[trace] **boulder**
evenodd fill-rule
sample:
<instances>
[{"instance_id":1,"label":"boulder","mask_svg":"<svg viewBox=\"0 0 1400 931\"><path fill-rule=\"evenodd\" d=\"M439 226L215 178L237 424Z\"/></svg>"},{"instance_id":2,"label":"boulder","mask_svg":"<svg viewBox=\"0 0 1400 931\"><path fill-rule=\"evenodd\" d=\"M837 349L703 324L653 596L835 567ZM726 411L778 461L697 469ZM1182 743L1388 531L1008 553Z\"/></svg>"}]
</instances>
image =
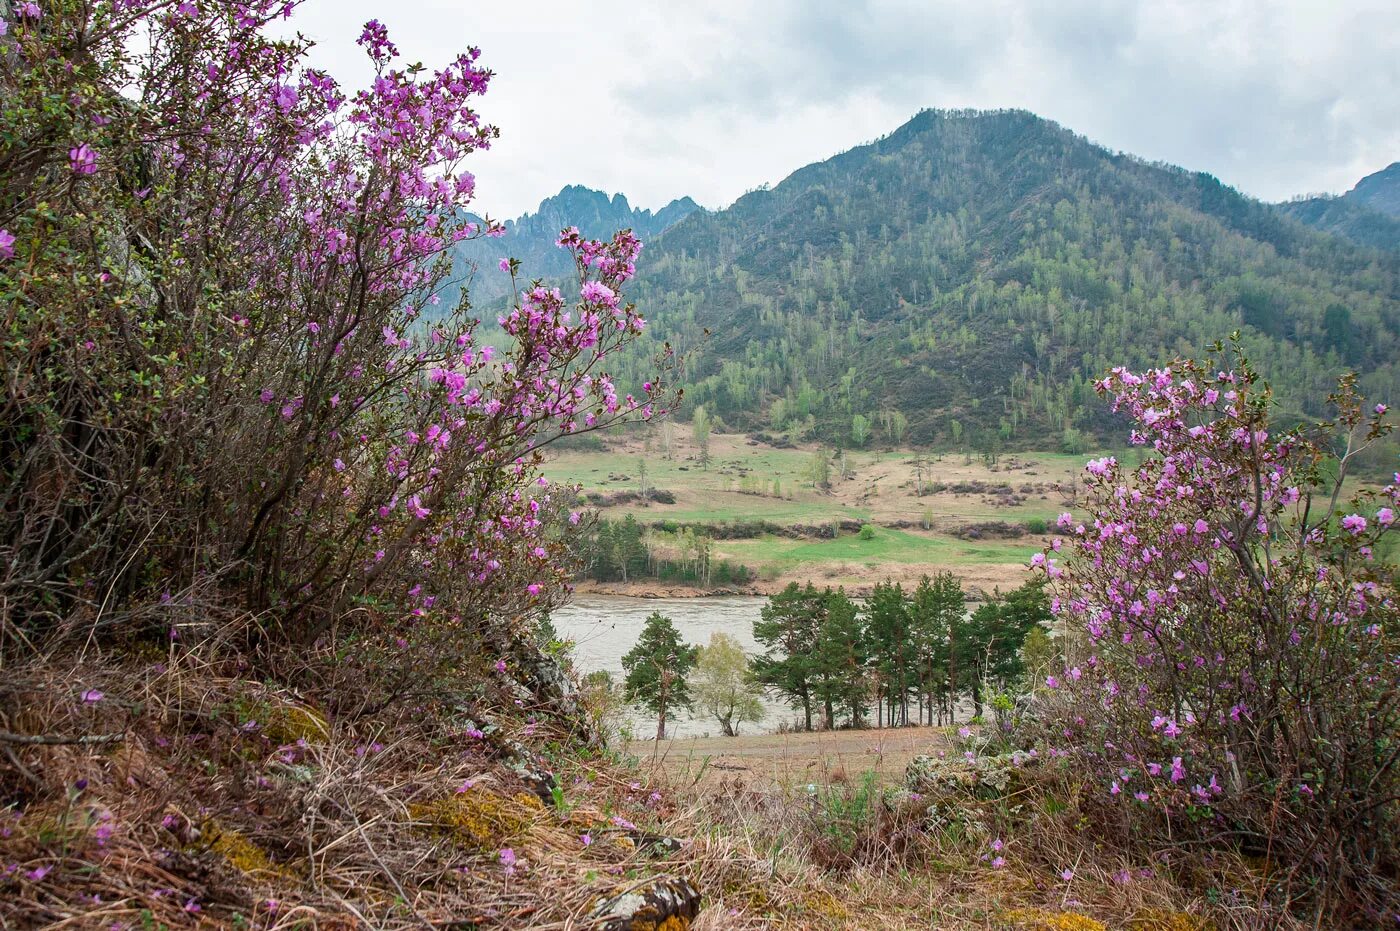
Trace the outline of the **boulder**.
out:
<instances>
[{"instance_id":1,"label":"boulder","mask_svg":"<svg viewBox=\"0 0 1400 931\"><path fill-rule=\"evenodd\" d=\"M648 881L644 884L623 890L601 901L592 911L590 919L608 931L686 931L698 916L701 904L701 894L685 877L662 876Z\"/></svg>"}]
</instances>

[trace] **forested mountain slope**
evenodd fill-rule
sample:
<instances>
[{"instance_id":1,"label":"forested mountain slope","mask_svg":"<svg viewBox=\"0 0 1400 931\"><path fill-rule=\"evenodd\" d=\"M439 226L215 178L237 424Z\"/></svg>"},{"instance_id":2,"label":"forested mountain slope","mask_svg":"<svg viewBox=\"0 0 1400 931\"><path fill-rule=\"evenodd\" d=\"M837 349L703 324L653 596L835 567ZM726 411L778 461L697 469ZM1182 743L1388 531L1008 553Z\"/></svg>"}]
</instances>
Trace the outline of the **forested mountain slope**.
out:
<instances>
[{"instance_id":1,"label":"forested mountain slope","mask_svg":"<svg viewBox=\"0 0 1400 931\"><path fill-rule=\"evenodd\" d=\"M537 211L506 222L506 236L499 238L484 238L465 241L456 246L454 254L458 275L464 275L472 264L478 269L470 287L473 301L479 306L503 297L510 291L510 278L497 269L500 258L509 256L522 259L522 273L530 277L559 278L573 273L569 255L555 246L560 229L576 225L584 235L594 237L610 236L617 230L630 228L645 241L650 241L700 207L689 197L676 199L654 213L650 209L634 209L623 194L608 195L579 185L571 185L541 202Z\"/></svg>"},{"instance_id":2,"label":"forested mountain slope","mask_svg":"<svg viewBox=\"0 0 1400 931\"><path fill-rule=\"evenodd\" d=\"M1351 190L1339 196L1316 196L1299 198L1279 205L1281 210L1313 227L1348 238L1362 245L1385 249L1400 250L1400 161L1365 177Z\"/></svg>"},{"instance_id":3,"label":"forested mountain slope","mask_svg":"<svg viewBox=\"0 0 1400 931\"><path fill-rule=\"evenodd\" d=\"M667 339L686 355L687 408L701 403L733 426L806 429L842 443L901 441L1019 446L1062 441L1109 424L1091 383L1113 364L1144 365L1195 351L1236 329L1291 411L1320 411L1339 371L1355 367L1376 400L1390 400L1400 374L1400 265L1396 255L1318 232L1204 175L1111 152L1027 112L924 112L881 140L799 170L770 190L751 192L724 211L694 214L651 243L634 294L651 321L652 348ZM642 371L642 345L631 362Z\"/></svg>"}]
</instances>

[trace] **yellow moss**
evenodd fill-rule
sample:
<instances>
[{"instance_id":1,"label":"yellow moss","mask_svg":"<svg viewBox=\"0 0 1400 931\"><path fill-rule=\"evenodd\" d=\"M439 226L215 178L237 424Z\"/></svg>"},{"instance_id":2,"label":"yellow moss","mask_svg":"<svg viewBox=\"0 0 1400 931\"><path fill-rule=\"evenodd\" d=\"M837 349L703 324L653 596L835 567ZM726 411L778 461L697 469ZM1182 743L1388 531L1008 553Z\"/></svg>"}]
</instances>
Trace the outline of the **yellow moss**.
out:
<instances>
[{"instance_id":1,"label":"yellow moss","mask_svg":"<svg viewBox=\"0 0 1400 931\"><path fill-rule=\"evenodd\" d=\"M1150 909L1139 913L1129 922L1128 927L1132 931L1214 931L1215 925L1208 920L1183 912L1173 912L1157 909Z\"/></svg>"},{"instance_id":2,"label":"yellow moss","mask_svg":"<svg viewBox=\"0 0 1400 931\"><path fill-rule=\"evenodd\" d=\"M772 902L766 889L760 884L751 880L743 879L735 882L726 882L722 888L723 897L727 899L741 900L747 903L750 909L761 912L767 910Z\"/></svg>"},{"instance_id":3,"label":"yellow moss","mask_svg":"<svg viewBox=\"0 0 1400 931\"><path fill-rule=\"evenodd\" d=\"M1084 915L1071 912L1054 912L1038 909L1018 909L1006 913L1005 918L1017 928L1026 931L1108 931L1103 923Z\"/></svg>"},{"instance_id":4,"label":"yellow moss","mask_svg":"<svg viewBox=\"0 0 1400 931\"><path fill-rule=\"evenodd\" d=\"M435 832L444 834L461 844L481 850L493 850L507 845L525 834L537 816L545 811L543 804L534 796L524 793L507 798L478 787L465 792L427 802L410 805L409 812L413 818Z\"/></svg>"},{"instance_id":5,"label":"yellow moss","mask_svg":"<svg viewBox=\"0 0 1400 931\"><path fill-rule=\"evenodd\" d=\"M688 931L691 926L689 919L680 916L670 916L658 923L647 920L634 920L630 926L630 931Z\"/></svg>"},{"instance_id":6,"label":"yellow moss","mask_svg":"<svg viewBox=\"0 0 1400 931\"><path fill-rule=\"evenodd\" d=\"M327 719L317 711L308 707L291 703L269 706L262 731L275 743L280 745L294 743L303 739L312 743L324 741L329 737L329 727Z\"/></svg>"},{"instance_id":7,"label":"yellow moss","mask_svg":"<svg viewBox=\"0 0 1400 931\"><path fill-rule=\"evenodd\" d=\"M286 869L273 862L257 844L235 829L226 826L212 819L201 826L201 832L208 848L224 857L233 867L246 874L263 873L286 874Z\"/></svg>"},{"instance_id":8,"label":"yellow moss","mask_svg":"<svg viewBox=\"0 0 1400 931\"><path fill-rule=\"evenodd\" d=\"M807 909L832 919L842 920L849 916L849 911L841 901L831 893L825 890L814 890L804 897L802 904Z\"/></svg>"}]
</instances>

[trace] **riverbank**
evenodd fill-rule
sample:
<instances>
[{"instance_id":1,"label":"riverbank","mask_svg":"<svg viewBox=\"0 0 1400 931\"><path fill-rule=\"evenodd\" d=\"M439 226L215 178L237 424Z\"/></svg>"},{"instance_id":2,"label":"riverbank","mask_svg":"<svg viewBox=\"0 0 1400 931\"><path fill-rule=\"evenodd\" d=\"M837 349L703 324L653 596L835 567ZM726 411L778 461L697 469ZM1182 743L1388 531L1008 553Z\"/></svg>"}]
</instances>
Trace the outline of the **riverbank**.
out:
<instances>
[{"instance_id":1,"label":"riverbank","mask_svg":"<svg viewBox=\"0 0 1400 931\"><path fill-rule=\"evenodd\" d=\"M728 596L768 597L779 592L792 582L804 585L809 582L818 587L844 588L852 597L866 597L876 585L886 581L897 582L908 587L917 584L922 577L948 571L960 580L970 601L983 601L994 590L1006 591L1024 583L1027 576L1027 561L975 565L922 562L909 563L895 562L855 565L839 563L802 566L739 586L734 585L705 587L678 584L656 580L635 580L624 583L581 580L574 583L575 594L650 599L683 599Z\"/></svg>"}]
</instances>

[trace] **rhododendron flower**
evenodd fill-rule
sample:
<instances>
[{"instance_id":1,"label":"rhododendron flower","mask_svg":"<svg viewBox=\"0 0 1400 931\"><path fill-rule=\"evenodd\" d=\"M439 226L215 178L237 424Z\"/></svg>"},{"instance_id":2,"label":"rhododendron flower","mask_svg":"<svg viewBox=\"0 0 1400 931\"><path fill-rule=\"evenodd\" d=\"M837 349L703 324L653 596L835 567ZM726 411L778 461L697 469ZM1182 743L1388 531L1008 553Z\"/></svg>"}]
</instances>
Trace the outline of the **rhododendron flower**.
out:
<instances>
[{"instance_id":1,"label":"rhododendron flower","mask_svg":"<svg viewBox=\"0 0 1400 931\"><path fill-rule=\"evenodd\" d=\"M1004 867L1006 862L1005 858L1001 856L997 856L991 860L990 864L993 869L1000 869Z\"/></svg>"},{"instance_id":2,"label":"rhododendron flower","mask_svg":"<svg viewBox=\"0 0 1400 931\"><path fill-rule=\"evenodd\" d=\"M17 238L7 230L9 229L0 228L0 258L8 259L13 257L14 253L13 246ZM0 19L0 25L3 25L4 21ZM1 31L0 35L4 35Z\"/></svg>"},{"instance_id":3,"label":"rhododendron flower","mask_svg":"<svg viewBox=\"0 0 1400 931\"><path fill-rule=\"evenodd\" d=\"M34 19L40 19L43 15L38 3L28 0L17 5L15 9L23 17Z\"/></svg>"},{"instance_id":4,"label":"rhododendron flower","mask_svg":"<svg viewBox=\"0 0 1400 931\"><path fill-rule=\"evenodd\" d=\"M1390 526L1395 521L1395 514L1394 510L1388 507L1382 507L1377 511L1376 516L1377 523L1381 526L1386 527Z\"/></svg>"},{"instance_id":5,"label":"rhododendron flower","mask_svg":"<svg viewBox=\"0 0 1400 931\"><path fill-rule=\"evenodd\" d=\"M1106 475L1115 464L1116 466L1116 460L1112 457L1103 457L1103 458L1092 460L1086 464L1086 469L1092 474L1099 476Z\"/></svg>"},{"instance_id":6,"label":"rhododendron flower","mask_svg":"<svg viewBox=\"0 0 1400 931\"><path fill-rule=\"evenodd\" d=\"M512 848L502 848L499 853L499 861L507 873L514 873L516 869L517 857Z\"/></svg>"},{"instance_id":7,"label":"rhododendron flower","mask_svg":"<svg viewBox=\"0 0 1400 931\"><path fill-rule=\"evenodd\" d=\"M70 167L77 175L90 175L95 173L97 169L97 153L86 143L82 143L69 150Z\"/></svg>"},{"instance_id":8,"label":"rhododendron flower","mask_svg":"<svg viewBox=\"0 0 1400 931\"><path fill-rule=\"evenodd\" d=\"M81 699L84 704L92 705L102 701L104 697L104 693L97 689L93 688L85 691L81 694Z\"/></svg>"},{"instance_id":9,"label":"rhododendron flower","mask_svg":"<svg viewBox=\"0 0 1400 931\"><path fill-rule=\"evenodd\" d=\"M1353 535L1358 535L1365 531L1367 526L1367 522L1365 518L1357 514L1351 514L1344 517L1341 522L1341 526Z\"/></svg>"}]
</instances>

